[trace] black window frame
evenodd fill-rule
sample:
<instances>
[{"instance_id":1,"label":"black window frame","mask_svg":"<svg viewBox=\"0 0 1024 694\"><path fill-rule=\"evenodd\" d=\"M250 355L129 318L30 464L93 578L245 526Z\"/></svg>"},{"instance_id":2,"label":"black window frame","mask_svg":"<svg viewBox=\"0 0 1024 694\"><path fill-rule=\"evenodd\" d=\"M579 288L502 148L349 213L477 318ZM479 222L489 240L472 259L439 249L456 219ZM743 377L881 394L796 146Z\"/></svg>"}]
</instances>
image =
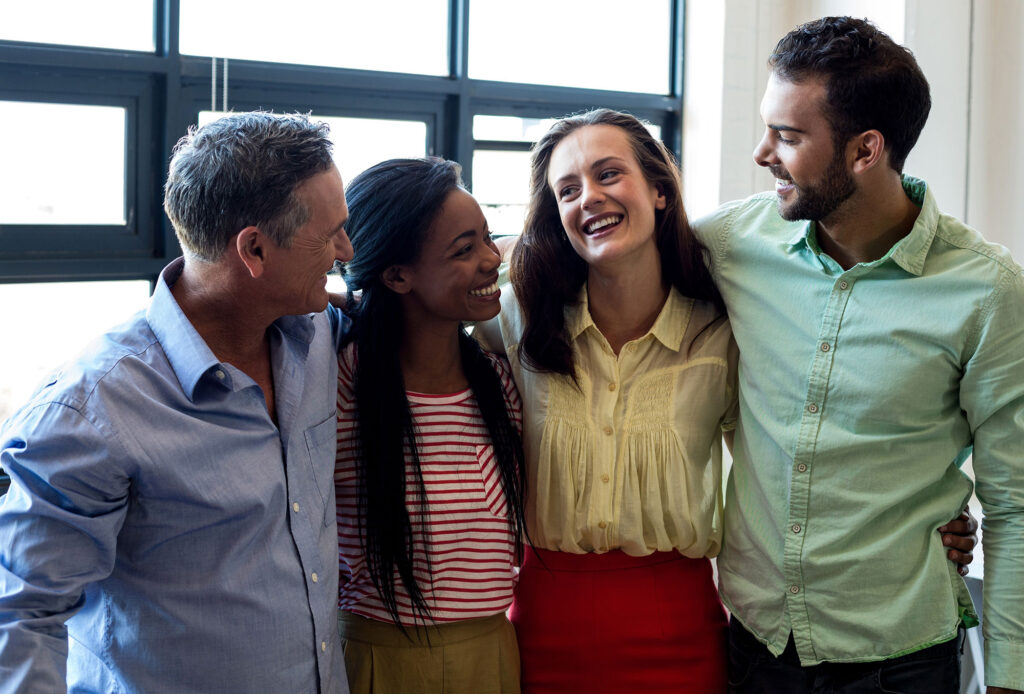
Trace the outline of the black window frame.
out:
<instances>
[{"instance_id":1,"label":"black window frame","mask_svg":"<svg viewBox=\"0 0 1024 694\"><path fill-rule=\"evenodd\" d=\"M160 270L181 251L162 209L162 187L172 146L202 110L210 108L211 58L179 55L179 0L153 0L155 49L154 53L8 41L0 41L0 100L116 105L126 108L125 225L0 225L0 283L79 280L144 279L154 282ZM473 140L472 125L475 114L551 118L603 106L627 111L661 126L664 142L680 158L681 152L684 0L669 2L670 79L664 94L647 94L468 79L470 0L449 0L449 75L435 76L235 60L229 60L228 105L235 110L261 107L281 111L313 111L316 115L418 120L427 123L427 152L461 162L466 182L471 183L474 149L527 151L532 144Z\"/></svg>"}]
</instances>

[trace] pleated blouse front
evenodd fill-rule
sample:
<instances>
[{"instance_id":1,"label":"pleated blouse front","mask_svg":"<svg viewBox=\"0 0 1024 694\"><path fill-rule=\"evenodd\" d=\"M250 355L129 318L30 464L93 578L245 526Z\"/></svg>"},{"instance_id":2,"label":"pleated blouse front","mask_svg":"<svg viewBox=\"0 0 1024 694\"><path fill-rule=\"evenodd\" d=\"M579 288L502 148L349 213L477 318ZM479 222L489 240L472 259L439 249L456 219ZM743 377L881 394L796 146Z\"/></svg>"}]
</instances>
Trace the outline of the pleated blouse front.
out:
<instances>
[{"instance_id":1,"label":"pleated blouse front","mask_svg":"<svg viewBox=\"0 0 1024 694\"><path fill-rule=\"evenodd\" d=\"M722 474L722 430L734 427L736 412L736 374L738 351L728 322L712 305L684 297L673 289L649 333L624 345L617 356L591 319L584 285L578 303L566 307L566 326L576 361L578 386L567 376L537 372L521 365L517 348L524 326L522 313L509 287L505 289L502 312L496 322L478 327L477 334L488 348L507 352L523 400L524 436L529 478L527 505L528 529L533 543L541 548L575 553L604 552L615 548L635 556L676 549L687 557L716 556L721 546Z\"/></svg>"}]
</instances>

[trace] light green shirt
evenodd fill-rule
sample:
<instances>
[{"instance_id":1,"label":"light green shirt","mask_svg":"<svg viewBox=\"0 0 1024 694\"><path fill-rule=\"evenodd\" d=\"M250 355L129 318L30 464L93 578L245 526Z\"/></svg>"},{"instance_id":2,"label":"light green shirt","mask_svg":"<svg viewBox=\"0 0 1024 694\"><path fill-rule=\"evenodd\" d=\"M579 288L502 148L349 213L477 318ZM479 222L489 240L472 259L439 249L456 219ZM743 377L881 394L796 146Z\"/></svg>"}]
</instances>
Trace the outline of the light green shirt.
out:
<instances>
[{"instance_id":1,"label":"light green shirt","mask_svg":"<svg viewBox=\"0 0 1024 694\"><path fill-rule=\"evenodd\" d=\"M879 660L914 651L954 637L959 625L977 623L966 588L946 554L936 529L957 515L971 496L972 482L959 468L972 452L978 495L984 509L986 678L989 685L1024 689L1024 277L1006 250L940 211L924 182L904 176L904 189L922 210L912 230L881 259L845 270L819 249L813 222L786 222L776 212L776 196L770 192L726 205L695 224L710 252L713 274L726 302L740 352L739 381L740 415L726 497L724 545L719 560L722 597L733 614L777 655L792 632L802 664Z\"/></svg>"}]
</instances>

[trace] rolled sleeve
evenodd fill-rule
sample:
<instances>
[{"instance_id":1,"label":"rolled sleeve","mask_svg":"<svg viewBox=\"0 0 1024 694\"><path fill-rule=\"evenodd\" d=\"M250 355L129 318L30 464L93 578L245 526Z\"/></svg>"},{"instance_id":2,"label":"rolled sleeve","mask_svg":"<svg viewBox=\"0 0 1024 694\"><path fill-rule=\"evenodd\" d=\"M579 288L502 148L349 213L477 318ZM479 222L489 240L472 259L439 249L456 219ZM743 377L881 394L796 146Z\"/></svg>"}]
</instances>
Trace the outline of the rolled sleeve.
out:
<instances>
[{"instance_id":1,"label":"rolled sleeve","mask_svg":"<svg viewBox=\"0 0 1024 694\"><path fill-rule=\"evenodd\" d=\"M985 639L985 669L987 685L1024 690L1024 330L1024 281L1018 268L1015 273L1008 273L996 290L976 335L977 346L965 367L961 388L961 404L971 425L974 443L973 457L977 494L984 511L982 525L985 556L985 582L983 624Z\"/></svg>"}]
</instances>

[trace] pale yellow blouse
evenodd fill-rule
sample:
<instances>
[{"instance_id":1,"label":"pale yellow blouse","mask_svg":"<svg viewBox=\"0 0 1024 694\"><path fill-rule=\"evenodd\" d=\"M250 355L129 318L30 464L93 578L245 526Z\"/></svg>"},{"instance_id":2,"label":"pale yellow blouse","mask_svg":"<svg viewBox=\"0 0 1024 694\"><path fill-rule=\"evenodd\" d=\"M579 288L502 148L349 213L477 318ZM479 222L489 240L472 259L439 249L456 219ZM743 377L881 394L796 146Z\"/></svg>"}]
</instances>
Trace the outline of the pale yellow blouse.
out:
<instances>
[{"instance_id":1,"label":"pale yellow blouse","mask_svg":"<svg viewBox=\"0 0 1024 694\"><path fill-rule=\"evenodd\" d=\"M615 548L635 556L676 549L688 557L715 556L721 547L722 475L722 430L734 427L737 408L736 391L738 351L727 319L719 316L712 305L688 299L673 289L649 333L624 345L617 357L591 319L584 285L577 305L566 307L566 325L575 355L579 389L569 377L524 369L517 351L524 325L522 313L509 286L503 287L502 312L496 319L476 327L476 335L489 350L507 353L523 402L525 452L528 466L527 528L536 547L575 553L604 552Z\"/></svg>"}]
</instances>

